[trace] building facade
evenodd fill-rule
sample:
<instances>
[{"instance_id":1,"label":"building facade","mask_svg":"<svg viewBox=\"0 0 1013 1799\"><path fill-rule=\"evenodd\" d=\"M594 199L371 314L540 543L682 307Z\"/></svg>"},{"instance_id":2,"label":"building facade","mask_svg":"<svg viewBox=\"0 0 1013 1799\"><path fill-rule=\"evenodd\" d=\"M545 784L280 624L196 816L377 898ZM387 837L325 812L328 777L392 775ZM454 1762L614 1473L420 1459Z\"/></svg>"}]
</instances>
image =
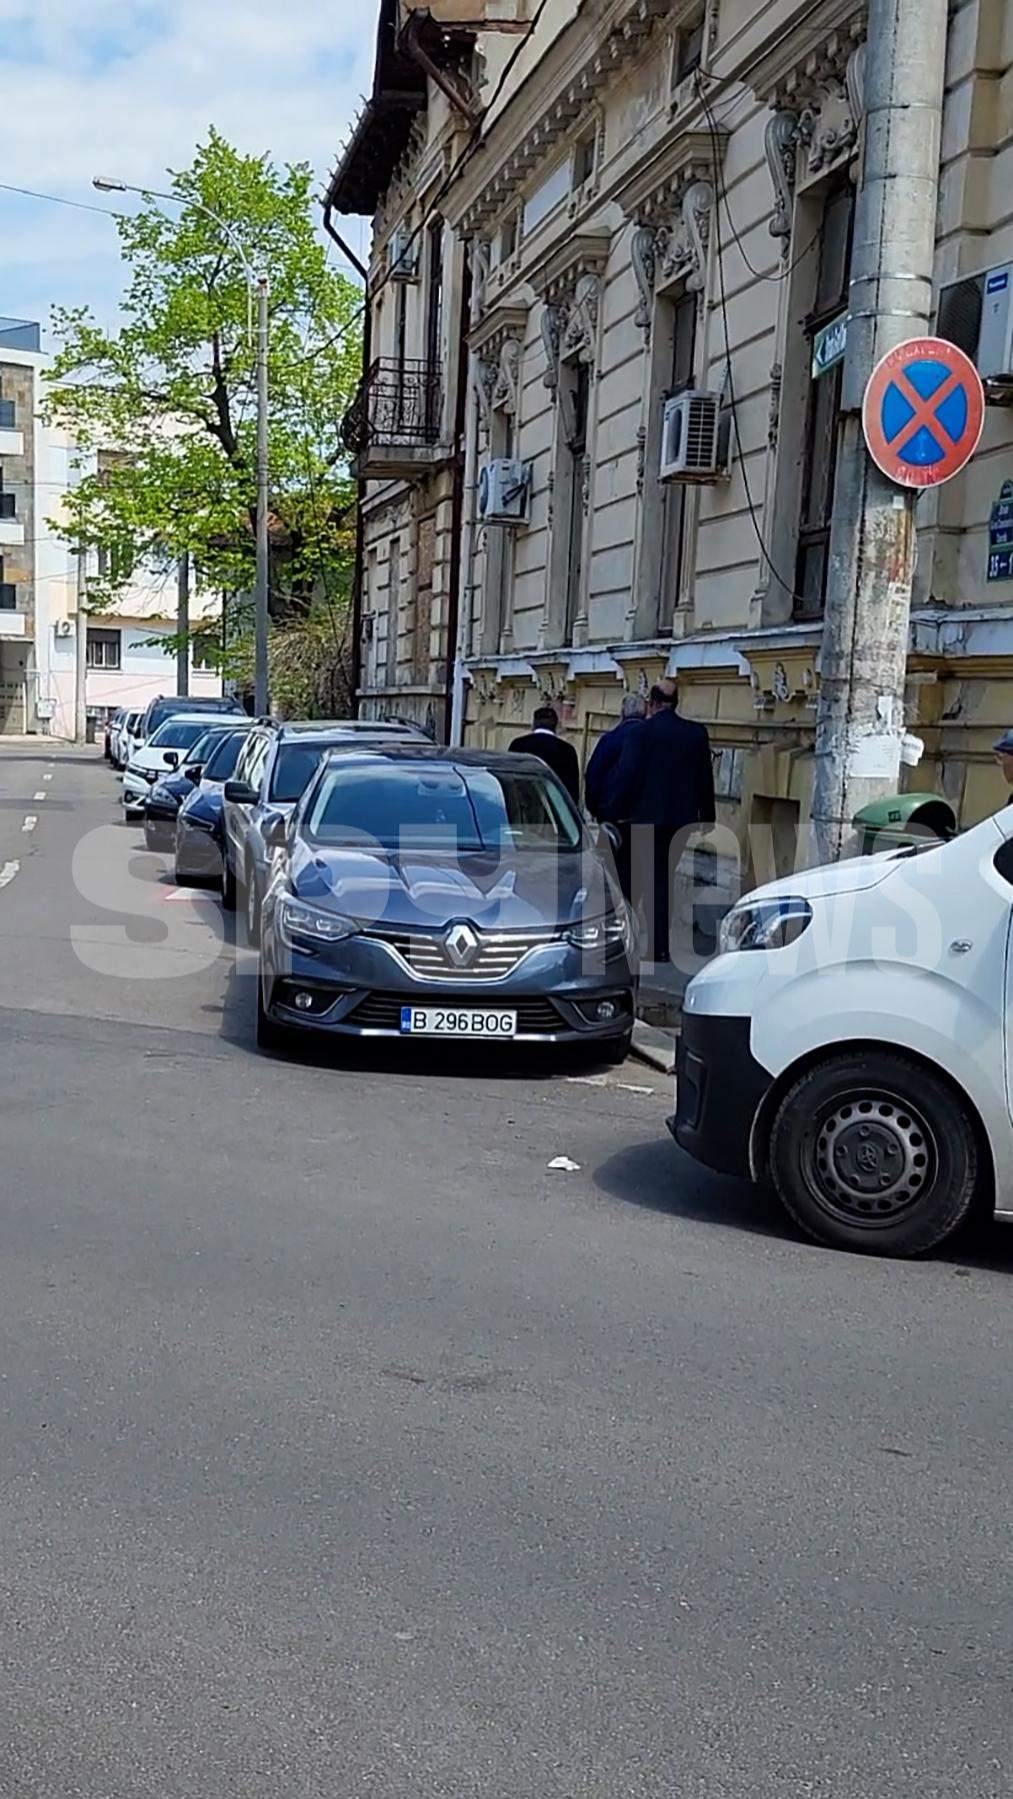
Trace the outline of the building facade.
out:
<instances>
[{"instance_id":1,"label":"building facade","mask_svg":"<svg viewBox=\"0 0 1013 1799\"><path fill-rule=\"evenodd\" d=\"M446 371L454 366L453 311L461 318L470 368L462 434L457 639L465 672L467 740L503 746L543 698L554 701L583 757L617 713L624 692L674 673L684 711L707 722L714 746L720 818L736 834L752 880L792 867L810 806L822 632L830 561L856 195L863 168L867 6L854 0L549 0L528 37L529 9L501 0L430 0L429 13L459 34L457 71L480 127L449 105L436 132L431 81L383 194L374 233L374 281L391 232L403 218L429 221L424 178L437 148L452 177L438 202L447 257L469 254L447 314ZM907 785L943 792L968 824L1003 800L990 744L1013 714L1013 369L992 344L982 445L964 473L919 501L906 720L925 750ZM990 0L956 0L950 8L937 199L934 325L986 366L983 320L1013 281L1013 15ZM365 547L364 632L404 640L415 599L417 485L405 474L398 531L383 527L375 500ZM485 465L517 462L529 487L518 523L487 523L479 483ZM696 478L662 478L675 429L714 428L718 442L682 445ZM392 535L403 563L393 600L384 576ZM407 669L401 653L386 663L385 705ZM402 42L416 9L402 0L395 26ZM388 282L372 311L391 310ZM686 393L710 396L694 411Z\"/></svg>"},{"instance_id":2,"label":"building facade","mask_svg":"<svg viewBox=\"0 0 1013 1799\"><path fill-rule=\"evenodd\" d=\"M0 734L46 734L70 739L74 736L78 593L77 560L55 529L63 498L87 464L61 428L46 423L41 415L41 384L47 361L37 323L0 319ZM139 565L119 597L116 611L96 612L86 627L86 706L97 715L119 706L142 707L156 694L176 691L175 627L176 573ZM220 629L220 606L215 595L193 594L190 692L211 695L221 692L221 680L209 645Z\"/></svg>"}]
</instances>

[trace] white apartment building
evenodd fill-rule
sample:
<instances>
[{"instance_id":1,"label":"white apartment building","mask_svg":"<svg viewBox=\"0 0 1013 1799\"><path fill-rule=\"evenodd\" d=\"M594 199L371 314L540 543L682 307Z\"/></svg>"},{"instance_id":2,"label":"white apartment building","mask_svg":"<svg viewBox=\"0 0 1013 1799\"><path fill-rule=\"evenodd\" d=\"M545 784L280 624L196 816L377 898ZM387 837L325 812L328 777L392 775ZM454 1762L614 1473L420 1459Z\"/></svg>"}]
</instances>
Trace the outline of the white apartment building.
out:
<instances>
[{"instance_id":1,"label":"white apartment building","mask_svg":"<svg viewBox=\"0 0 1013 1799\"><path fill-rule=\"evenodd\" d=\"M88 465L63 430L46 424L40 415L41 380L47 361L37 323L0 318L0 734L38 733L67 738L74 736L78 590L77 560L49 522L59 518L62 499ZM176 574L140 566L121 595L115 612L97 610L87 627L86 705L96 716L120 706L143 706L155 694L176 692L175 650L163 647L175 629ZM191 619L196 628L191 645L190 692L211 695L221 692L221 679L202 644L220 631L220 604L214 595L198 593L191 597Z\"/></svg>"}]
</instances>

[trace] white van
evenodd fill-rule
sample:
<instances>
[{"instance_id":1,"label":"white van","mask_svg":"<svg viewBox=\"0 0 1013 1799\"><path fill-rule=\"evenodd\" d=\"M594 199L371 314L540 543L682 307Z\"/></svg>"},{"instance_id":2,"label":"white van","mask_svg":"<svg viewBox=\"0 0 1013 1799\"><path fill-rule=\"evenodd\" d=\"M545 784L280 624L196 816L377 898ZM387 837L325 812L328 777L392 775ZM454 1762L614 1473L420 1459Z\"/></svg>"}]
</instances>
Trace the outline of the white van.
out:
<instances>
[{"instance_id":1,"label":"white van","mask_svg":"<svg viewBox=\"0 0 1013 1799\"><path fill-rule=\"evenodd\" d=\"M689 984L678 1061L677 1111L670 1127L682 1148L710 1167L756 1180L771 1178L786 1209L809 1235L826 1244L905 1257L927 1251L956 1229L975 1206L1013 1210L1013 812L1013 806L942 846L845 861L771 883L745 896L723 922L719 955Z\"/></svg>"}]
</instances>

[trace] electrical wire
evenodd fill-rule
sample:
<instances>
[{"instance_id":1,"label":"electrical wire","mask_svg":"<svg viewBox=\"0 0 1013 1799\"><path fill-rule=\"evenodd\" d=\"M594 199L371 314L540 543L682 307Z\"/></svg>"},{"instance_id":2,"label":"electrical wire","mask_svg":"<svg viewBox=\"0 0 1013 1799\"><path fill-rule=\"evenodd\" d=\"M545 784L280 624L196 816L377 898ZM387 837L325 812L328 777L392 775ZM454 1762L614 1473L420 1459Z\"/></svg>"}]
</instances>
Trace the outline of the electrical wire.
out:
<instances>
[{"instance_id":1,"label":"electrical wire","mask_svg":"<svg viewBox=\"0 0 1013 1799\"><path fill-rule=\"evenodd\" d=\"M755 279L778 285L788 279L794 271L805 259L820 238L822 227L817 227L807 242L792 260L786 263L781 262L777 271L772 273L757 269L750 260L732 215L727 190L719 177L718 188L718 204L723 206L729 228L745 265ZM703 87L701 73L698 69L695 73L696 91L708 125L713 145L718 145L718 126ZM715 147L715 173L718 174L716 159L717 151Z\"/></svg>"}]
</instances>

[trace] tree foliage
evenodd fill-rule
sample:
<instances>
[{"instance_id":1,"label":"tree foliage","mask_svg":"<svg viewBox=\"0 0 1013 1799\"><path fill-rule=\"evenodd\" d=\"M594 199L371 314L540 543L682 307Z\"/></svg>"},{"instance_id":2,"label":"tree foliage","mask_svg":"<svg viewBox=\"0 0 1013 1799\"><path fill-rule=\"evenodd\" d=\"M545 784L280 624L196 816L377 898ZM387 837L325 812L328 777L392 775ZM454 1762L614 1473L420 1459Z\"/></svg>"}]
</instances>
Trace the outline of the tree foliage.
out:
<instances>
[{"instance_id":1,"label":"tree foliage","mask_svg":"<svg viewBox=\"0 0 1013 1799\"><path fill-rule=\"evenodd\" d=\"M103 550L102 573L88 594L93 608L113 601L140 562L168 567L188 551L204 585L239 595L253 588L255 561L256 479L255 316L250 330L250 288L238 244L255 272L270 281L270 460L271 610L275 621L320 614L323 633L338 643L349 590L354 489L337 432L361 371L360 291L333 267L315 227L311 169L302 163L276 168L267 157L242 156L213 129L187 169L169 177L178 208L153 199L117 221L126 273L119 330L107 331L87 309L54 309L57 344L46 409L87 454L59 527L70 543Z\"/></svg>"}]
</instances>

